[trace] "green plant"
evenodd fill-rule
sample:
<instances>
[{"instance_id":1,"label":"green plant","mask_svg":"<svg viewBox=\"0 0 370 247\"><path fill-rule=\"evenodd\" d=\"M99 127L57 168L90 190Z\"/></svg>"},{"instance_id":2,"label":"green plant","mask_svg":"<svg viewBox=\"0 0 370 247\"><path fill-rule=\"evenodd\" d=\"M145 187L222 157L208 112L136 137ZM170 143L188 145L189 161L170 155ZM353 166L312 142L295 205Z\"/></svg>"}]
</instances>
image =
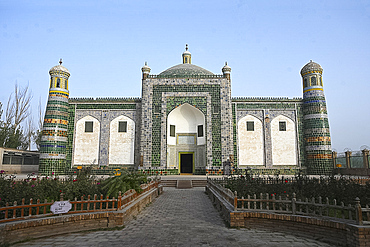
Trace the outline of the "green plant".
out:
<instances>
[{"instance_id":1,"label":"green plant","mask_svg":"<svg viewBox=\"0 0 370 247\"><path fill-rule=\"evenodd\" d=\"M239 198L243 196L246 198L248 195L252 196L260 193L278 196L287 197L291 196L295 192L297 199L305 200L305 198L318 198L320 195L324 200L327 196L330 200L336 199L338 203L343 202L347 205L350 204L354 205L354 198L359 197L362 205L370 204L370 181L365 185L359 184L354 179L343 177L327 177L313 178L299 174L293 178L286 178L277 176L269 177L251 176L247 174L246 176L241 176L225 178L224 186L232 191L237 191L238 196Z\"/></svg>"},{"instance_id":2,"label":"green plant","mask_svg":"<svg viewBox=\"0 0 370 247\"><path fill-rule=\"evenodd\" d=\"M138 192L141 192L141 188L140 185L147 182L149 180L148 179L147 175L137 171L125 169L120 171L119 175L109 178L103 182L103 189L106 190L106 194L107 196L111 196L118 197L119 191L124 192L130 189L134 189Z\"/></svg>"}]
</instances>

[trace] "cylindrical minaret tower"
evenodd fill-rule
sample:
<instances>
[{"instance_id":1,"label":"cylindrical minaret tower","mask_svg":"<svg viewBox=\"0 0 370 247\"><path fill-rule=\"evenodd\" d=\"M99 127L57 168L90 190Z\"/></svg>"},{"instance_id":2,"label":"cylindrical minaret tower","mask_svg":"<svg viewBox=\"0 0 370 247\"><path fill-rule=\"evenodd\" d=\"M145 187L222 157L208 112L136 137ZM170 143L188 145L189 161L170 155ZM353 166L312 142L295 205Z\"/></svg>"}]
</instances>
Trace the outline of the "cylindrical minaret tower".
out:
<instances>
[{"instance_id":1,"label":"cylindrical minaret tower","mask_svg":"<svg viewBox=\"0 0 370 247\"><path fill-rule=\"evenodd\" d=\"M305 158L305 164L308 174L325 175L330 175L332 171L332 156L330 132L325 98L323 86L322 74L323 70L321 66L311 60L311 61L302 68L301 73L303 84L303 112L304 128Z\"/></svg>"},{"instance_id":2,"label":"cylindrical minaret tower","mask_svg":"<svg viewBox=\"0 0 370 247\"><path fill-rule=\"evenodd\" d=\"M141 68L142 72L142 80L145 80L150 73L151 69L150 68L147 64L147 62L145 62L145 65Z\"/></svg>"},{"instance_id":3,"label":"cylindrical minaret tower","mask_svg":"<svg viewBox=\"0 0 370 247\"><path fill-rule=\"evenodd\" d=\"M222 69L223 74L225 78L227 78L230 82L231 76L230 78L231 71L231 67L228 66L227 62L225 62L225 65Z\"/></svg>"},{"instance_id":4,"label":"cylindrical minaret tower","mask_svg":"<svg viewBox=\"0 0 370 247\"><path fill-rule=\"evenodd\" d=\"M68 81L70 74L68 70L62 65L62 60L60 59L60 65L55 66L49 70L50 78L50 84L48 101L45 114L40 149L39 173L43 175L62 174L67 170L66 158L67 135L68 127L68 100L69 96L68 85Z\"/></svg>"}]
</instances>

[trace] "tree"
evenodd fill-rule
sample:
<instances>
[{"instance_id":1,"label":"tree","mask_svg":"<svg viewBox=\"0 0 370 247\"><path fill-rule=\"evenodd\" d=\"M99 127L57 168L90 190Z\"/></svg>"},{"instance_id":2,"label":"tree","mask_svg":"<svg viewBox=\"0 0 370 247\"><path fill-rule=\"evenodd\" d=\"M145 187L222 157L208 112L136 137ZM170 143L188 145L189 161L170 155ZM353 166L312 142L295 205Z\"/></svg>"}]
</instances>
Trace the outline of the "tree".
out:
<instances>
[{"instance_id":1,"label":"tree","mask_svg":"<svg viewBox=\"0 0 370 247\"><path fill-rule=\"evenodd\" d=\"M40 147L42 135L43 123L43 119L44 119L41 106L41 98L39 99L38 112L38 125L37 129L34 133L33 138L33 140L37 147L37 151L38 149L40 152Z\"/></svg>"},{"instance_id":2,"label":"tree","mask_svg":"<svg viewBox=\"0 0 370 247\"><path fill-rule=\"evenodd\" d=\"M24 133L21 124L29 117L30 113L30 104L32 97L32 95L27 86L24 88L19 87L16 82L14 92L9 96L6 108L5 115L5 121L0 120L0 146L3 147L25 149L30 146L31 139L25 136L32 136L33 129L32 124L32 118L29 123L26 135ZM0 101L0 119L3 112L2 108L2 104Z\"/></svg>"},{"instance_id":3,"label":"tree","mask_svg":"<svg viewBox=\"0 0 370 247\"><path fill-rule=\"evenodd\" d=\"M6 114L6 118L5 122L8 124L13 124L16 131L20 125L30 114L29 107L30 109L30 103L32 98L32 94L28 89L28 85L24 88L19 87L17 83L15 83L14 95L13 96L13 92L9 97L7 105Z\"/></svg>"},{"instance_id":4,"label":"tree","mask_svg":"<svg viewBox=\"0 0 370 247\"><path fill-rule=\"evenodd\" d=\"M32 115L29 115L27 119L26 120L26 131L25 135L27 144L27 149L30 150L31 150L32 141L33 141L35 133L35 127L34 127Z\"/></svg>"}]
</instances>

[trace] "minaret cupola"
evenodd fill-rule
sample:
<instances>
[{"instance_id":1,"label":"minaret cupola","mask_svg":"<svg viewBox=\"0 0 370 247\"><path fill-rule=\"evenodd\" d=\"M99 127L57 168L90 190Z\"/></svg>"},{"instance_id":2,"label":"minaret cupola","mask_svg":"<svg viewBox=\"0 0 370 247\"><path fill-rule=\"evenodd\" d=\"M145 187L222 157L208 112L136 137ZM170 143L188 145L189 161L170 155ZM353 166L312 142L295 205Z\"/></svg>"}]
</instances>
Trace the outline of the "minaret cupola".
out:
<instances>
[{"instance_id":1,"label":"minaret cupola","mask_svg":"<svg viewBox=\"0 0 370 247\"><path fill-rule=\"evenodd\" d=\"M225 62L225 65L222 69L222 70L224 77L228 79L229 81L230 79L231 69L232 68L228 66L227 62Z\"/></svg>"},{"instance_id":2,"label":"minaret cupola","mask_svg":"<svg viewBox=\"0 0 370 247\"><path fill-rule=\"evenodd\" d=\"M145 65L141 68L142 72L142 79L145 80L148 76L150 73L151 69L147 64L147 62L145 62Z\"/></svg>"},{"instance_id":3,"label":"minaret cupola","mask_svg":"<svg viewBox=\"0 0 370 247\"><path fill-rule=\"evenodd\" d=\"M191 54L188 50L188 44L186 44L186 50L182 55L183 60L183 64L191 64Z\"/></svg>"},{"instance_id":4,"label":"minaret cupola","mask_svg":"<svg viewBox=\"0 0 370 247\"><path fill-rule=\"evenodd\" d=\"M68 80L70 76L68 69L63 66L62 65L62 59L61 60L60 58L59 65L52 67L49 72L50 76L50 88L57 89L55 88L59 89L68 90Z\"/></svg>"},{"instance_id":5,"label":"minaret cupola","mask_svg":"<svg viewBox=\"0 0 370 247\"><path fill-rule=\"evenodd\" d=\"M305 65L301 70L301 74L303 81L303 85L304 91L307 89L317 88L321 88L322 90L323 84L322 78L323 68L319 65L321 64L316 63L311 60L310 61L310 62Z\"/></svg>"}]
</instances>

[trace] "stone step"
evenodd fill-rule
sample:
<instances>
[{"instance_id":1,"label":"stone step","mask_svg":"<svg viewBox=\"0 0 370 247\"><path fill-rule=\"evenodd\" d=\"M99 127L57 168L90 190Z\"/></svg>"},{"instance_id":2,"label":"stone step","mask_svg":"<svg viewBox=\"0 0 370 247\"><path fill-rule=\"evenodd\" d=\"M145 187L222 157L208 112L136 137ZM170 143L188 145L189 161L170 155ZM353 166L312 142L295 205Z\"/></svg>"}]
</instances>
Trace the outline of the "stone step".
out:
<instances>
[{"instance_id":1,"label":"stone step","mask_svg":"<svg viewBox=\"0 0 370 247\"><path fill-rule=\"evenodd\" d=\"M207 185L207 180L192 180L192 183L193 187L206 187Z\"/></svg>"},{"instance_id":2,"label":"stone step","mask_svg":"<svg viewBox=\"0 0 370 247\"><path fill-rule=\"evenodd\" d=\"M176 187L177 183L177 180L161 180L161 183L163 187Z\"/></svg>"},{"instance_id":3,"label":"stone step","mask_svg":"<svg viewBox=\"0 0 370 247\"><path fill-rule=\"evenodd\" d=\"M177 180L177 186L175 186L179 189L186 189L191 188L193 187L192 182L192 180Z\"/></svg>"},{"instance_id":4,"label":"stone step","mask_svg":"<svg viewBox=\"0 0 370 247\"><path fill-rule=\"evenodd\" d=\"M162 179L161 182L163 187L178 187L178 181L191 181L191 187L206 187L207 183L207 180L198 180L200 179L194 180L176 180L174 179L170 180ZM184 183L188 183L190 182L186 182Z\"/></svg>"}]
</instances>

